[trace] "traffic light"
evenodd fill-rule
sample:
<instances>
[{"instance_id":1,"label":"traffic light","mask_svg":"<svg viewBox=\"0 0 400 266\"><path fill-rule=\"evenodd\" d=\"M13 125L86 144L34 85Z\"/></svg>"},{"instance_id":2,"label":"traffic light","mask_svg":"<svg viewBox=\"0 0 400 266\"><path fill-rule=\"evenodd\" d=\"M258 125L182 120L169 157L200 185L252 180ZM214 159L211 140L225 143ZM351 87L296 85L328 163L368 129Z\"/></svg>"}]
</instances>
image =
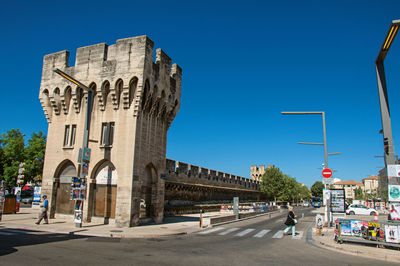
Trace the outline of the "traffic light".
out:
<instances>
[{"instance_id":1,"label":"traffic light","mask_svg":"<svg viewBox=\"0 0 400 266\"><path fill-rule=\"evenodd\" d=\"M389 155L389 145L388 138L384 138L384 150L386 155Z\"/></svg>"}]
</instances>

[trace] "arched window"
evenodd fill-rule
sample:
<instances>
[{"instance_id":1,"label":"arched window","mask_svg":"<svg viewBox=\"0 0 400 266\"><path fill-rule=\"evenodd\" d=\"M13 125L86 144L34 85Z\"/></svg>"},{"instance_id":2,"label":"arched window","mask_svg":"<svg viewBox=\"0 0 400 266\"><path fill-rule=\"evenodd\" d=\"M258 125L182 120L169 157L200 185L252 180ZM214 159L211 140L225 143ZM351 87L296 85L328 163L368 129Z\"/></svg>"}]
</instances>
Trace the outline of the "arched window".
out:
<instances>
[{"instance_id":1,"label":"arched window","mask_svg":"<svg viewBox=\"0 0 400 266\"><path fill-rule=\"evenodd\" d=\"M137 87L138 79L139 78L135 77L131 79L129 83L129 106L131 106L132 102L133 102Z\"/></svg>"}]
</instances>

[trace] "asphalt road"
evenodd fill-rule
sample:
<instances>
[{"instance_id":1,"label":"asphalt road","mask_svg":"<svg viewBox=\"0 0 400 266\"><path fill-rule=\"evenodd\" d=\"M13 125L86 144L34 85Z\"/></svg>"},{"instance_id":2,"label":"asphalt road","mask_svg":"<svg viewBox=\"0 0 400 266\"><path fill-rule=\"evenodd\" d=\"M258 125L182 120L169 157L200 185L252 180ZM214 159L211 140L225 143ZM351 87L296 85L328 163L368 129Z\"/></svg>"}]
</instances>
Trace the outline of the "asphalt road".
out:
<instances>
[{"instance_id":1,"label":"asphalt road","mask_svg":"<svg viewBox=\"0 0 400 266\"><path fill-rule=\"evenodd\" d=\"M282 236L281 232L286 214L271 219L266 216L223 225L188 235L148 239L121 239L115 238L81 237L43 232L4 229L0 228L0 265L111 265L210 265L398 265L376 260L343 254L321 248L312 244L310 227L315 219L309 210L295 210L300 219L295 230L300 234L293 238L289 236ZM301 218L303 212L305 218Z\"/></svg>"}]
</instances>

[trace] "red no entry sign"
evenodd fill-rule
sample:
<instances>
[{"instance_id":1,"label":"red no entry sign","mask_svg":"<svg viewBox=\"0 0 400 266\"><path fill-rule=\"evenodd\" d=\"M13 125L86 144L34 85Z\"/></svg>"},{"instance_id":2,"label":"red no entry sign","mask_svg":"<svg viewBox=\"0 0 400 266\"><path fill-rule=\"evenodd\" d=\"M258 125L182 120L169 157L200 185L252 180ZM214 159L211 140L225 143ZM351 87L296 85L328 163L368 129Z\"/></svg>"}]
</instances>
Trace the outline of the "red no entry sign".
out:
<instances>
[{"instance_id":1,"label":"red no entry sign","mask_svg":"<svg viewBox=\"0 0 400 266\"><path fill-rule=\"evenodd\" d=\"M324 168L326 169L323 169L322 174L322 176L326 178L330 178L332 175L332 170L328 168Z\"/></svg>"}]
</instances>

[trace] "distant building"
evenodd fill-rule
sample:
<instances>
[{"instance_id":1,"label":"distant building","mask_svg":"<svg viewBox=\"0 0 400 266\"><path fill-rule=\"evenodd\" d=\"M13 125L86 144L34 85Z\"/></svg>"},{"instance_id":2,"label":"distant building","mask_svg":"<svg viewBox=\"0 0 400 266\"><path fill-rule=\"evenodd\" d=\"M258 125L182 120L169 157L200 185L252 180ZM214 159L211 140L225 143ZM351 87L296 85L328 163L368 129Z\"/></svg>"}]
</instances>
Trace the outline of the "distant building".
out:
<instances>
[{"instance_id":1,"label":"distant building","mask_svg":"<svg viewBox=\"0 0 400 266\"><path fill-rule=\"evenodd\" d=\"M379 176L370 176L370 177L362 179L363 187L363 189L364 193L369 194L378 193L379 182L378 177Z\"/></svg>"},{"instance_id":2,"label":"distant building","mask_svg":"<svg viewBox=\"0 0 400 266\"><path fill-rule=\"evenodd\" d=\"M355 200L355 191L357 188L361 188L363 187L363 183L362 182L352 181L338 181L340 182L335 182L333 185L334 188L339 189L344 189L345 191L346 200L347 199Z\"/></svg>"},{"instance_id":3,"label":"distant building","mask_svg":"<svg viewBox=\"0 0 400 266\"><path fill-rule=\"evenodd\" d=\"M257 181L261 182L262 180L262 176L264 175L265 171L265 165L260 165L258 168L257 165L251 165L251 179ZM267 165L267 169L269 168L273 168L275 167L272 163L271 165Z\"/></svg>"}]
</instances>

